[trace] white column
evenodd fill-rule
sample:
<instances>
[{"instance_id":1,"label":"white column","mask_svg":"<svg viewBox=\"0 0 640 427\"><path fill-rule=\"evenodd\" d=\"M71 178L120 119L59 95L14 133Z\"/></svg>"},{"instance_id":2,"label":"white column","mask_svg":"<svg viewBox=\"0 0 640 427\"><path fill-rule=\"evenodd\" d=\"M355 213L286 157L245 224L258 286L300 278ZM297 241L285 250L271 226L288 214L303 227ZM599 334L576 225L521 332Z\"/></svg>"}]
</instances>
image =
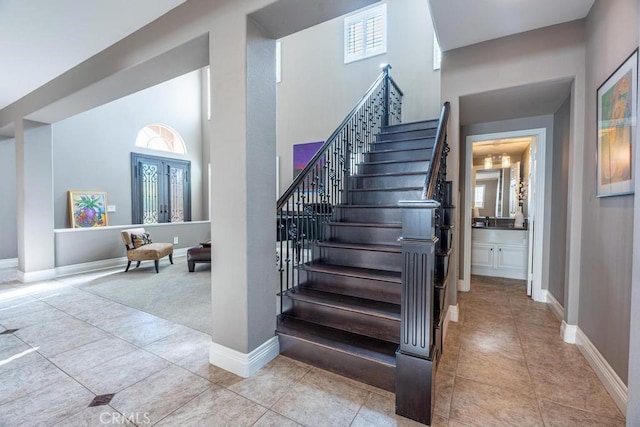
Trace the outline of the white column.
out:
<instances>
[{"instance_id":1,"label":"white column","mask_svg":"<svg viewBox=\"0 0 640 427\"><path fill-rule=\"evenodd\" d=\"M15 124L16 145L17 199L18 275L21 282L31 282L55 278L54 210L53 181L52 137L51 125L24 120L17 120Z\"/></svg>"}]
</instances>

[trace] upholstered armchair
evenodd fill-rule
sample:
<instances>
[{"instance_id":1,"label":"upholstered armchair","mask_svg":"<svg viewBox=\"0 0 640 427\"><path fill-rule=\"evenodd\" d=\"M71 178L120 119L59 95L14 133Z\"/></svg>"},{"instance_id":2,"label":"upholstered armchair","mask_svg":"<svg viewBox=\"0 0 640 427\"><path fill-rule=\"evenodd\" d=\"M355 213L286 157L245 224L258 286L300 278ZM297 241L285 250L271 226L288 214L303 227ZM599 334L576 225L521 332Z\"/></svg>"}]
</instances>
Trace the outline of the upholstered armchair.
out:
<instances>
[{"instance_id":1,"label":"upholstered armchair","mask_svg":"<svg viewBox=\"0 0 640 427\"><path fill-rule=\"evenodd\" d=\"M128 262L125 272L128 272L132 261L137 261L136 269L140 266L141 261L152 260L154 261L156 273L159 273L159 260L168 255L170 263L173 264L173 245L169 243L156 243L152 242L149 235L144 228L121 230L121 236L126 248Z\"/></svg>"}]
</instances>

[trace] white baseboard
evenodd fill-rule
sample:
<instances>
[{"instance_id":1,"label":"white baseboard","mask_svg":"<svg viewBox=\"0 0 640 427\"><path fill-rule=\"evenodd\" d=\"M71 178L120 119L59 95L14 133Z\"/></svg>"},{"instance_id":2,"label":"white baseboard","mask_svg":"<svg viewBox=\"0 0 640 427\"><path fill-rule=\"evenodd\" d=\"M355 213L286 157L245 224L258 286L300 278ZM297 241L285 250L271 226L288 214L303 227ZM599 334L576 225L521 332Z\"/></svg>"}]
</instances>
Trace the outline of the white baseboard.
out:
<instances>
[{"instance_id":1,"label":"white baseboard","mask_svg":"<svg viewBox=\"0 0 640 427\"><path fill-rule=\"evenodd\" d=\"M247 354L243 353L237 351L213 342L211 344L209 358L210 363L242 377L247 378L251 376L279 354L279 341L277 335L270 339L254 350Z\"/></svg>"},{"instance_id":2,"label":"white baseboard","mask_svg":"<svg viewBox=\"0 0 640 427\"><path fill-rule=\"evenodd\" d=\"M55 279L56 275L56 269L45 269L47 270L42 270L31 272L25 272L18 270L18 280L23 283L31 283Z\"/></svg>"},{"instance_id":3,"label":"white baseboard","mask_svg":"<svg viewBox=\"0 0 640 427\"><path fill-rule=\"evenodd\" d=\"M16 258L12 258L10 259L1 259L0 262L0 269L5 268L13 268L18 267L18 259Z\"/></svg>"},{"instance_id":4,"label":"white baseboard","mask_svg":"<svg viewBox=\"0 0 640 427\"><path fill-rule=\"evenodd\" d=\"M605 387L620 410L624 415L627 412L628 390L626 386L606 360L579 327L577 328L576 335L576 344Z\"/></svg>"},{"instance_id":5,"label":"white baseboard","mask_svg":"<svg viewBox=\"0 0 640 427\"><path fill-rule=\"evenodd\" d=\"M450 305L449 308L448 313L450 313L450 320L453 322L458 322L459 320L459 305L457 304L455 305Z\"/></svg>"},{"instance_id":6,"label":"white baseboard","mask_svg":"<svg viewBox=\"0 0 640 427\"><path fill-rule=\"evenodd\" d=\"M562 320L560 332L561 337L565 343L574 344L576 343L577 325L571 325L567 324L564 320Z\"/></svg>"},{"instance_id":7,"label":"white baseboard","mask_svg":"<svg viewBox=\"0 0 640 427\"><path fill-rule=\"evenodd\" d=\"M564 318L564 309L563 307L547 289L546 294L546 301L550 306L551 311L555 314L558 319L558 320L562 321Z\"/></svg>"},{"instance_id":8,"label":"white baseboard","mask_svg":"<svg viewBox=\"0 0 640 427\"><path fill-rule=\"evenodd\" d=\"M458 282L457 290L459 291L466 292L470 290L465 287L465 283L464 279L459 279Z\"/></svg>"},{"instance_id":9,"label":"white baseboard","mask_svg":"<svg viewBox=\"0 0 640 427\"><path fill-rule=\"evenodd\" d=\"M115 258L97 261L75 264L57 267L55 269L56 277L60 277L103 270L119 267L124 267L127 262L127 257L118 257L120 258ZM184 257L186 255L188 248L174 249L173 257L175 263L175 258Z\"/></svg>"}]
</instances>

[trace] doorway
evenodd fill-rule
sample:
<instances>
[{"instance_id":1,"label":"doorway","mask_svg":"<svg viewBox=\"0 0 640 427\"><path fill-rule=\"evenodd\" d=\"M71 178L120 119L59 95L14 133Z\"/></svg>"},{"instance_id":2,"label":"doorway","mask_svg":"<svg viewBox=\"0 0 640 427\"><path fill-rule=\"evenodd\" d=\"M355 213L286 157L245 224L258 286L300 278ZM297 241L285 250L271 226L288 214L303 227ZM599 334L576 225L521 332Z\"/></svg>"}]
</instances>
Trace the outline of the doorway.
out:
<instances>
[{"instance_id":1,"label":"doorway","mask_svg":"<svg viewBox=\"0 0 640 427\"><path fill-rule=\"evenodd\" d=\"M513 212L515 202L509 198L511 191L516 191L516 202L526 203L527 235L526 269L527 293L536 301L546 301L542 288L542 247L544 223L544 201L545 171L546 128L515 131L487 134L469 135L466 139L465 190L465 208L464 218L463 279L460 283L459 291L469 291L471 286L472 234L475 213L473 207L477 195L473 159L474 145L485 150L485 163L482 169L492 169L497 160L502 171L496 175L503 178L503 194L498 194L493 217L496 225L499 221L498 214L502 212ZM523 141L530 140L530 160L526 160L530 167L528 175L524 189L519 184L514 190L504 182L507 169L501 167L506 153L496 155L491 153L491 145L507 141ZM498 252L500 248L492 248L490 253L487 245L487 251L492 257L494 249ZM496 176L495 171L490 176Z\"/></svg>"}]
</instances>

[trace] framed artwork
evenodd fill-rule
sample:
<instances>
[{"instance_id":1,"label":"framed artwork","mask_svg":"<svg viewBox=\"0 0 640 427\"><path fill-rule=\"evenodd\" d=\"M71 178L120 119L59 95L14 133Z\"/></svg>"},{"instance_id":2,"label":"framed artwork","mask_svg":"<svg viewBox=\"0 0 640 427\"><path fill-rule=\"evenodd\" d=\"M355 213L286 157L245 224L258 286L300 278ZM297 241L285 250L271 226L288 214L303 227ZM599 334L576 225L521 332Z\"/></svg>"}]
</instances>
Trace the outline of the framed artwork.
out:
<instances>
[{"instance_id":1,"label":"framed artwork","mask_svg":"<svg viewBox=\"0 0 640 427\"><path fill-rule=\"evenodd\" d=\"M596 197L602 197L629 194L633 193L634 183L632 159L636 143L636 130L638 66L638 51L637 48L597 90L597 186Z\"/></svg>"},{"instance_id":2,"label":"framed artwork","mask_svg":"<svg viewBox=\"0 0 640 427\"><path fill-rule=\"evenodd\" d=\"M321 141L319 142L314 142L298 144L293 144L293 179L305 168L308 163L320 149L325 142ZM320 161L320 165L324 165L324 157Z\"/></svg>"},{"instance_id":3,"label":"framed artwork","mask_svg":"<svg viewBox=\"0 0 640 427\"><path fill-rule=\"evenodd\" d=\"M72 228L81 228L102 227L108 225L106 192L88 191L69 191L68 193L70 212L70 222Z\"/></svg>"}]
</instances>

